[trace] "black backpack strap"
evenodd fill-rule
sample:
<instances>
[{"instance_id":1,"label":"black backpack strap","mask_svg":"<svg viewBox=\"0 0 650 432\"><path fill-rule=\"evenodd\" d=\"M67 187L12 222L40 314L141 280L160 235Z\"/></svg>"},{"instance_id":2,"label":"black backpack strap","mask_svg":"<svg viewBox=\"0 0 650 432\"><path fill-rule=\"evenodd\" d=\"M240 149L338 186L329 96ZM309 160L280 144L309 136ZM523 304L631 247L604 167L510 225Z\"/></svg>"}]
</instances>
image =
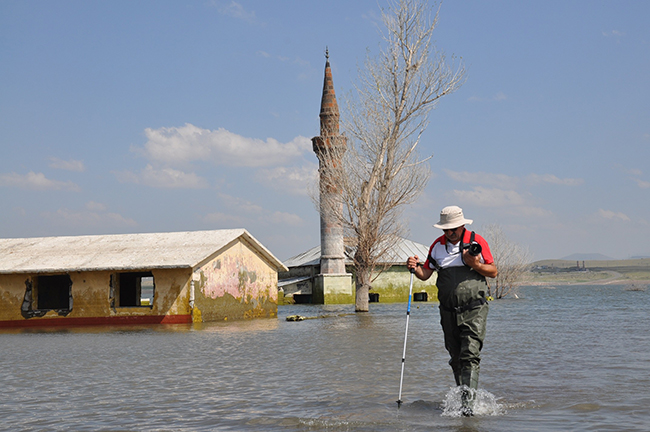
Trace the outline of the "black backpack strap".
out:
<instances>
[{"instance_id":1,"label":"black backpack strap","mask_svg":"<svg viewBox=\"0 0 650 432\"><path fill-rule=\"evenodd\" d=\"M434 270L439 271L441 270L441 268L435 259L433 257L432 258L431 251L429 251L428 256L428 261L434 266Z\"/></svg>"}]
</instances>

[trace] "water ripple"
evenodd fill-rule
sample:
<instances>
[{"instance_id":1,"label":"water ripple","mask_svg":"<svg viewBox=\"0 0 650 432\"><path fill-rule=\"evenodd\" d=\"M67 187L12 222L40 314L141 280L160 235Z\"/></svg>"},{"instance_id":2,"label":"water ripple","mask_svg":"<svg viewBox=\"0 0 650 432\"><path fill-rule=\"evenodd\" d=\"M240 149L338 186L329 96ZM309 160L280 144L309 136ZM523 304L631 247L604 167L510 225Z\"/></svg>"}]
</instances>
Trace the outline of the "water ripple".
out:
<instances>
[{"instance_id":1,"label":"water ripple","mask_svg":"<svg viewBox=\"0 0 650 432\"><path fill-rule=\"evenodd\" d=\"M414 431L427 430L462 431L648 430L650 397L644 390L649 383L650 339L646 336L650 323L650 292L629 292L618 286L584 287L524 288L521 300L492 301L481 370L481 385L475 418L460 418L453 407L458 401L439 324L437 305L424 303L412 308L401 409L397 404L405 315L405 304L373 304L370 314L354 314L349 306L306 306L280 307L278 319L192 325L9 331L0 334L0 430L5 431ZM287 323L283 317L293 314L321 318Z\"/></svg>"}]
</instances>

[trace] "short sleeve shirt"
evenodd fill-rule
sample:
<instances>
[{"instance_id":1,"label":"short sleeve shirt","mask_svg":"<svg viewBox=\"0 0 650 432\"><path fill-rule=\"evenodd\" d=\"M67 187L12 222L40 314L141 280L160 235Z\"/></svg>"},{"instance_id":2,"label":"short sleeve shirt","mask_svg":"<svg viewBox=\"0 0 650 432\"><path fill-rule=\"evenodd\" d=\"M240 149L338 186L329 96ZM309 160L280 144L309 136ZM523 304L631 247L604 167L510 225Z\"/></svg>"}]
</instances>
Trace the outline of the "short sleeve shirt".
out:
<instances>
[{"instance_id":1,"label":"short sleeve shirt","mask_svg":"<svg viewBox=\"0 0 650 432\"><path fill-rule=\"evenodd\" d=\"M461 241L455 244L448 243L446 237L443 235L436 239L429 249L429 253L427 259L424 264L425 268L436 270L436 265L432 262L432 258L440 268L445 268L465 265L462 259L462 254L460 249ZM478 234L475 234L475 241L481 245L482 249L480 260L483 263L490 264L494 262L491 252L486 240ZM465 229L463 237L463 244L469 244L471 235L471 231Z\"/></svg>"}]
</instances>

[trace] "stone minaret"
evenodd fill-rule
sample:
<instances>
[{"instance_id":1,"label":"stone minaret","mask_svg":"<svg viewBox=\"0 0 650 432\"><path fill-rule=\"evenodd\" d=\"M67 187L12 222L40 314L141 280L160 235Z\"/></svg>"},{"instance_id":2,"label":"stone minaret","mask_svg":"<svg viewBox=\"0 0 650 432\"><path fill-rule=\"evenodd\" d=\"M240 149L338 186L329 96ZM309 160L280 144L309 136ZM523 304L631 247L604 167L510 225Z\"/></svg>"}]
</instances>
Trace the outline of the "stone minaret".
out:
<instances>
[{"instance_id":1,"label":"stone minaret","mask_svg":"<svg viewBox=\"0 0 650 432\"><path fill-rule=\"evenodd\" d=\"M336 185L338 172L341 166L340 159L347 147L347 138L339 134L339 111L334 89L328 51L326 51L326 58L325 73L320 114L320 136L312 138L313 149L319 160L320 188L320 218L321 252L320 267L321 275L345 275L344 239L340 221L342 211L341 192ZM334 212L339 212L337 216Z\"/></svg>"}]
</instances>

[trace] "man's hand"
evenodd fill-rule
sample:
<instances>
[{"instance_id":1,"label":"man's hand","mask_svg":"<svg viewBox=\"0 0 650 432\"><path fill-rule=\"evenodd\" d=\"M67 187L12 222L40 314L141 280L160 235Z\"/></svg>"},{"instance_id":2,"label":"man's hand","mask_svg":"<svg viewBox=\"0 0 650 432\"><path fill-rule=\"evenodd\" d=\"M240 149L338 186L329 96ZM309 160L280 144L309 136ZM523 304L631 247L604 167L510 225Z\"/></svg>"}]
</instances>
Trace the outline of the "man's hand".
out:
<instances>
[{"instance_id":1,"label":"man's hand","mask_svg":"<svg viewBox=\"0 0 650 432\"><path fill-rule=\"evenodd\" d=\"M481 258L481 254L474 256L469 253L468 249L464 249L462 252L462 255L464 263L476 271L480 274L484 276L492 278L496 277L497 273L497 268L493 263L489 264L482 263L480 260Z\"/></svg>"},{"instance_id":2,"label":"man's hand","mask_svg":"<svg viewBox=\"0 0 650 432\"><path fill-rule=\"evenodd\" d=\"M419 279L423 281L429 279L433 272L431 269L423 267L419 265L419 257L417 255L408 258L406 264L409 271L413 271L413 274Z\"/></svg>"},{"instance_id":3,"label":"man's hand","mask_svg":"<svg viewBox=\"0 0 650 432\"><path fill-rule=\"evenodd\" d=\"M462 253L463 262L470 267L476 270L477 270L481 263L480 260L481 256L480 254L475 256L474 256L469 253L469 249L464 249L463 248Z\"/></svg>"},{"instance_id":4,"label":"man's hand","mask_svg":"<svg viewBox=\"0 0 650 432\"><path fill-rule=\"evenodd\" d=\"M419 263L419 258L416 254L415 256L411 257L408 258L406 264L408 269L411 270L416 269Z\"/></svg>"}]
</instances>

